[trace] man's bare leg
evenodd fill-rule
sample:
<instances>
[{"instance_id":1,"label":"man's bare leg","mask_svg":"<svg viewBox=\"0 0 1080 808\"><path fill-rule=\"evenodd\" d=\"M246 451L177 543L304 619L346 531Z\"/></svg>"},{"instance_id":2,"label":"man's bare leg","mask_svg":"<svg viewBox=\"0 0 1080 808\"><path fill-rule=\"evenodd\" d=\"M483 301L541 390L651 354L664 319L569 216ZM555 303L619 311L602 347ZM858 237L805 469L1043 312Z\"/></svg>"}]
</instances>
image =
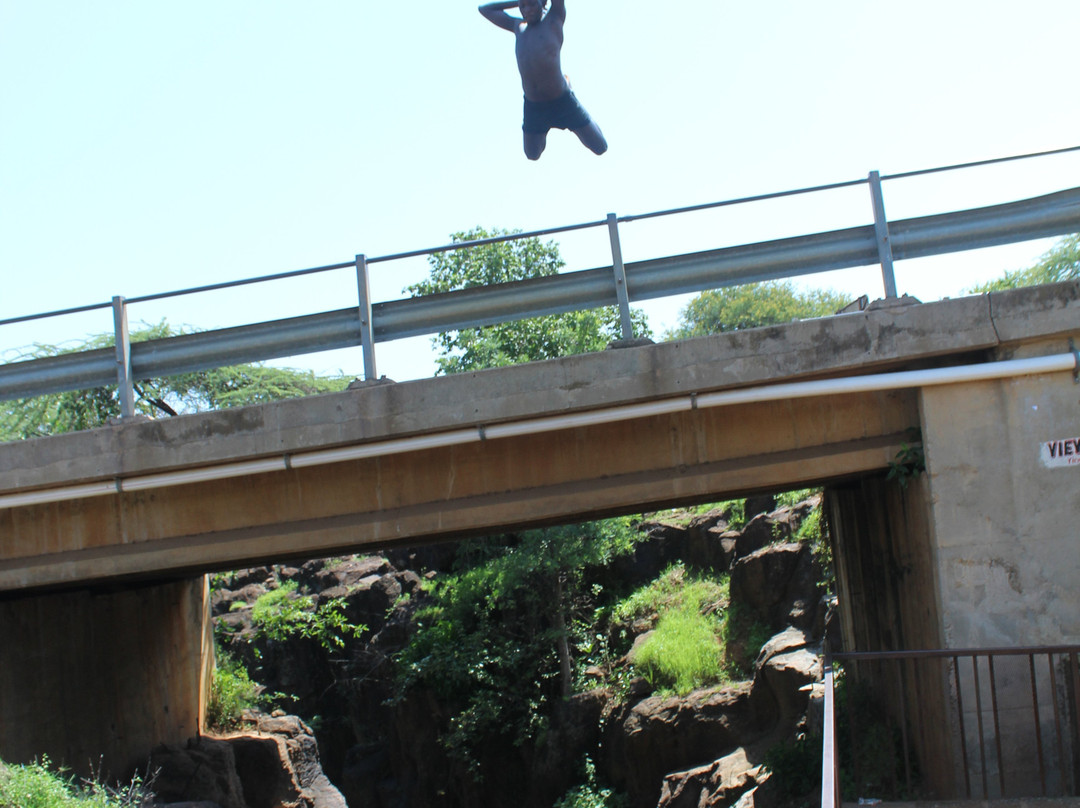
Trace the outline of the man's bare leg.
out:
<instances>
[{"instance_id":1,"label":"man's bare leg","mask_svg":"<svg viewBox=\"0 0 1080 808\"><path fill-rule=\"evenodd\" d=\"M529 160L538 160L542 154L546 146L547 133L535 133L526 131L523 134L524 151Z\"/></svg>"},{"instance_id":2,"label":"man's bare leg","mask_svg":"<svg viewBox=\"0 0 1080 808\"><path fill-rule=\"evenodd\" d=\"M607 151L608 145L601 131L595 121L591 121L588 125L579 129L573 131L584 145L596 154L600 155Z\"/></svg>"}]
</instances>

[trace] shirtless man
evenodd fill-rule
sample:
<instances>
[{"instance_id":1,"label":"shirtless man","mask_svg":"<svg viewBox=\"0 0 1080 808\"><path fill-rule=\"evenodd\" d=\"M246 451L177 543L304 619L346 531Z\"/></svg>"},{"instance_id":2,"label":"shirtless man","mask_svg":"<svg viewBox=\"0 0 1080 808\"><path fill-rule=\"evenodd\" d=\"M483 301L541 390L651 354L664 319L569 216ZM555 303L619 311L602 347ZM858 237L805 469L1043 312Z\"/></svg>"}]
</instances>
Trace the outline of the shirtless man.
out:
<instances>
[{"instance_id":1,"label":"shirtless man","mask_svg":"<svg viewBox=\"0 0 1080 808\"><path fill-rule=\"evenodd\" d=\"M607 151L607 143L599 128L576 99L562 71L560 59L565 18L565 0L551 0L551 7L545 16L544 9L548 0L508 0L503 2L492 2L479 6L480 13L494 24L515 34L517 61L524 93L523 145L526 156L531 160L538 160L546 145L547 133L551 128L570 129L586 147L599 155ZM517 7L522 18L508 15L505 10Z\"/></svg>"}]
</instances>

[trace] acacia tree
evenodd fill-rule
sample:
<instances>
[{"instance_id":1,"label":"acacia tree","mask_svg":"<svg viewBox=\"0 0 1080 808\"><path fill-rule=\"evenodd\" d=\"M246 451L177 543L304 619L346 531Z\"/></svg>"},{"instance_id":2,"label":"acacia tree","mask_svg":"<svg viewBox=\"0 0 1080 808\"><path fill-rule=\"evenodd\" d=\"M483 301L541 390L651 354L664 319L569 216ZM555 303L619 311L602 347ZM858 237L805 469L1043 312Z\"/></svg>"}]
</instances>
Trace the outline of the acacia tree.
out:
<instances>
[{"instance_id":1,"label":"acacia tree","mask_svg":"<svg viewBox=\"0 0 1080 808\"><path fill-rule=\"evenodd\" d=\"M973 293L985 293L1028 286L1080 279L1080 233L1068 236L1057 243L1048 251L1031 267L1006 272L1001 278L973 287L969 291Z\"/></svg>"},{"instance_id":2,"label":"acacia tree","mask_svg":"<svg viewBox=\"0 0 1080 808\"><path fill-rule=\"evenodd\" d=\"M261 403L287 398L343 390L351 379L344 376L318 376L310 371L270 367L260 364L247 364L136 382L135 413L151 417L160 417ZM0 402L0 441L46 436L99 427L121 413L116 384L96 389L72 391ZM94 336L75 348L39 345L12 359L18 361L111 347L114 343L113 334ZM182 331L161 323L131 331L132 342L178 336Z\"/></svg>"},{"instance_id":3,"label":"acacia tree","mask_svg":"<svg viewBox=\"0 0 1080 808\"><path fill-rule=\"evenodd\" d=\"M600 350L621 335L618 308L604 308L563 313L441 333L432 340L440 355L436 359L439 375L508 365ZM405 291L414 297L554 275L564 266L557 244L533 238L524 238L439 253L429 257L430 275L423 281L406 287ZM509 235L519 232L499 229L478 229L452 234L452 244ZM634 309L631 313L635 336L650 336L644 313Z\"/></svg>"}]
</instances>

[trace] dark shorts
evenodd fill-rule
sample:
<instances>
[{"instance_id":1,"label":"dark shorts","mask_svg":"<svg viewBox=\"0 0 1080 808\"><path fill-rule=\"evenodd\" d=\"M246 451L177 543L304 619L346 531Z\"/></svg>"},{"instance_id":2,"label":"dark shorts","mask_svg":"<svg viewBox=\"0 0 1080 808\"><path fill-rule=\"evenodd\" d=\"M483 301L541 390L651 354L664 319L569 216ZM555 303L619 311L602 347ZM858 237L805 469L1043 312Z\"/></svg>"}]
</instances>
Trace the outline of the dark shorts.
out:
<instances>
[{"instance_id":1,"label":"dark shorts","mask_svg":"<svg viewBox=\"0 0 1080 808\"><path fill-rule=\"evenodd\" d=\"M524 117L522 129L527 133L544 134L551 128L577 130L591 124L591 118L578 101L572 91L568 89L563 95L556 99L544 102L538 102L525 98L524 103Z\"/></svg>"}]
</instances>

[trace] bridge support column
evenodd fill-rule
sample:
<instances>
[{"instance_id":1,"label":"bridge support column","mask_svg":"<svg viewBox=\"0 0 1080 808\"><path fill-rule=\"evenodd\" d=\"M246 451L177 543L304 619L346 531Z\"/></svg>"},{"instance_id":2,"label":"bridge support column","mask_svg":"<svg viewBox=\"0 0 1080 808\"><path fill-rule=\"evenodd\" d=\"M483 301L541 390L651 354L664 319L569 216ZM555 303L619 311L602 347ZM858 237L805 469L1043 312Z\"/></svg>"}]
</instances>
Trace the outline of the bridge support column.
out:
<instances>
[{"instance_id":1,"label":"bridge support column","mask_svg":"<svg viewBox=\"0 0 1080 808\"><path fill-rule=\"evenodd\" d=\"M181 743L201 731L213 657L207 578L202 578L116 590L48 593L0 600L0 760L22 764L44 755L82 775L98 769L105 778L127 778L157 743Z\"/></svg>"}]
</instances>

